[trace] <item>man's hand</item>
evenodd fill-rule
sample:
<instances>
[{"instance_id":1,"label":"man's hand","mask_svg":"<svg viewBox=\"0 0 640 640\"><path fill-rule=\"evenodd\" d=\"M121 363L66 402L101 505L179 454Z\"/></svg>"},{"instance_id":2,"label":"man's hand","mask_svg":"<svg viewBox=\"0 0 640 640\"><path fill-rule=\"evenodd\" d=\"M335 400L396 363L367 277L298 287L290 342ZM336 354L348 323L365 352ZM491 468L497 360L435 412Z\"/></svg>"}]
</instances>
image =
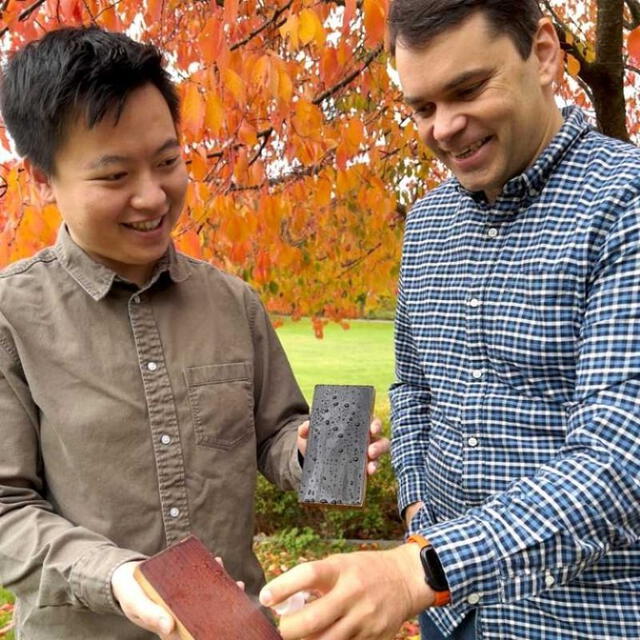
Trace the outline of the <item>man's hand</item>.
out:
<instances>
[{"instance_id":1,"label":"man's hand","mask_svg":"<svg viewBox=\"0 0 640 640\"><path fill-rule=\"evenodd\" d=\"M139 562L127 562L117 567L112 576L111 583L114 596L120 605L126 617L136 625L154 633L164 640L180 640L172 616L164 609L150 600L134 578L133 573Z\"/></svg>"},{"instance_id":2,"label":"man's hand","mask_svg":"<svg viewBox=\"0 0 640 640\"><path fill-rule=\"evenodd\" d=\"M425 504L421 501L411 504L405 509L404 514L405 525L407 530L409 530L411 521L415 515Z\"/></svg>"},{"instance_id":3,"label":"man's hand","mask_svg":"<svg viewBox=\"0 0 640 640\"><path fill-rule=\"evenodd\" d=\"M367 452L368 457L367 472L370 476L376 472L378 465L378 459L389 451L389 440L385 437L381 437L382 428L382 424L379 418L374 417L370 426L370 442ZM298 428L298 449L301 455L304 457L306 450L309 433L309 421L304 421Z\"/></svg>"},{"instance_id":4,"label":"man's hand","mask_svg":"<svg viewBox=\"0 0 640 640\"><path fill-rule=\"evenodd\" d=\"M280 618L279 630L284 640L311 638L315 640L381 640L391 638L403 622L433 604L435 596L432 590L426 585L419 557L419 549L417 544L406 544L392 550L382 551L356 552L330 556L323 560L301 564L278 577L263 588L260 595L260 603L272 607L298 591L307 591L318 596L298 611Z\"/></svg>"}]
</instances>

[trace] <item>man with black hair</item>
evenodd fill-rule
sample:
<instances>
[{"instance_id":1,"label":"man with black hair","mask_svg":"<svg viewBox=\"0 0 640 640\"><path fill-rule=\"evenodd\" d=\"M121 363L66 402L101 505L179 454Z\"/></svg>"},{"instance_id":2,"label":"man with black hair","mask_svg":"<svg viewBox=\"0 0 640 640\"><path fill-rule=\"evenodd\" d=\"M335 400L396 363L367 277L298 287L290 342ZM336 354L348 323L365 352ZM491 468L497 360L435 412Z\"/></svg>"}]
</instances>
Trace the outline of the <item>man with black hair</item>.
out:
<instances>
[{"instance_id":1,"label":"man with black hair","mask_svg":"<svg viewBox=\"0 0 640 640\"><path fill-rule=\"evenodd\" d=\"M224 560L227 570L255 596L264 576L252 551L254 489L258 470L284 489L297 486L306 442L308 410L263 305L244 282L174 250L170 235L183 207L187 178L179 137L179 100L156 48L94 27L59 29L24 47L11 58L1 77L0 103L3 119L44 201L56 203L64 222L55 245L0 272L0 581L17 594L16 634L30 640L144 640L155 636L177 639L173 619L143 595L132 575L137 562L192 533ZM382 438L370 445L370 472L389 444Z\"/></svg>"},{"instance_id":2,"label":"man with black hair","mask_svg":"<svg viewBox=\"0 0 640 640\"><path fill-rule=\"evenodd\" d=\"M392 457L399 483L399 506L411 534L406 543L390 551L335 556L295 568L265 587L260 599L271 606L297 590L315 591L318 598L280 622L282 637L332 640L389 638L404 619L419 613L423 640L640 639L640 176L639 149L595 132L577 107L557 108L553 88L562 60L555 28L533 0L392 0L389 19L390 40L406 102L412 107L419 136L454 176L416 203L406 223L396 322L396 382L392 387Z\"/></svg>"}]
</instances>

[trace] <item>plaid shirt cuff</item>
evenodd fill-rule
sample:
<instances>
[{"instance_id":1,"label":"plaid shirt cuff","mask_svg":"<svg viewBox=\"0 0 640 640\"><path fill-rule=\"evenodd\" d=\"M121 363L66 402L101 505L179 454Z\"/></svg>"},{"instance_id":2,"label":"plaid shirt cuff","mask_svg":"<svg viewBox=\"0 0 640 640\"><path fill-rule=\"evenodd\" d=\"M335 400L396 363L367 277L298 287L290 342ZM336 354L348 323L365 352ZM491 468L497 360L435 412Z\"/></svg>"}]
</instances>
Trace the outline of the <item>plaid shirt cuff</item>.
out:
<instances>
[{"instance_id":1,"label":"plaid shirt cuff","mask_svg":"<svg viewBox=\"0 0 640 640\"><path fill-rule=\"evenodd\" d=\"M435 548L446 575L453 605L467 604L472 606L494 604L503 601L503 590L499 574L498 563L489 540L483 527L478 521L470 517L464 517L458 519L429 526L420 532ZM422 515L421 511L414 526L418 525Z\"/></svg>"},{"instance_id":2,"label":"plaid shirt cuff","mask_svg":"<svg viewBox=\"0 0 640 640\"><path fill-rule=\"evenodd\" d=\"M424 469L412 468L404 470L397 475L398 487L398 491L397 500L399 513L402 515L405 509L411 504L425 500L426 488L422 479L424 476Z\"/></svg>"}]
</instances>

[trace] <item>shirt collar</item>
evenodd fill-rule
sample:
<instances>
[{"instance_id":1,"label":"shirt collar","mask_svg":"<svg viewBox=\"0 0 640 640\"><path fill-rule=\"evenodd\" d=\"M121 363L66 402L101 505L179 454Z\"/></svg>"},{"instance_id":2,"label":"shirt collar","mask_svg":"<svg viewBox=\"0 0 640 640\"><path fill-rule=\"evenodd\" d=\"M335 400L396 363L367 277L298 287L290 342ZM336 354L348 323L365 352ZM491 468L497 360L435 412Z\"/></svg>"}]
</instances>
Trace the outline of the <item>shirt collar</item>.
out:
<instances>
[{"instance_id":1,"label":"shirt collar","mask_svg":"<svg viewBox=\"0 0 640 640\"><path fill-rule=\"evenodd\" d=\"M65 224L61 224L54 250L63 267L94 300L99 300L105 297L112 287L115 281L123 281L114 271L94 260L73 241ZM177 252L172 242L167 251L158 262L149 281L142 289L147 289L156 282L162 273L168 272L170 278L175 282L183 282L189 275L187 263Z\"/></svg>"},{"instance_id":2,"label":"shirt collar","mask_svg":"<svg viewBox=\"0 0 640 640\"><path fill-rule=\"evenodd\" d=\"M562 109L564 121L559 131L531 166L522 173L508 181L501 192L500 197L506 197L510 199L522 198L526 196L537 196L542 190L547 181L567 151L586 133L592 129L591 125L587 121L583 112L580 108L573 106ZM476 198L479 194L467 190L458 183L458 187L460 191L472 197Z\"/></svg>"}]
</instances>

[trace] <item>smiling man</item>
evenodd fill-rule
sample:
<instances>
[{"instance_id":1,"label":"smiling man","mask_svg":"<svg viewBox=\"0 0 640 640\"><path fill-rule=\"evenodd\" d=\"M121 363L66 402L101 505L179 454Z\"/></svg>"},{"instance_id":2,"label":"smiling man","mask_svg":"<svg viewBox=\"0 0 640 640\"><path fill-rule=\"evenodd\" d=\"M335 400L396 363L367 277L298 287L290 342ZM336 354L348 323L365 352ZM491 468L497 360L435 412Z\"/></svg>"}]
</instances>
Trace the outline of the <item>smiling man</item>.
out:
<instances>
[{"instance_id":1,"label":"smiling man","mask_svg":"<svg viewBox=\"0 0 640 640\"><path fill-rule=\"evenodd\" d=\"M193 533L224 560L226 569L255 597L264 577L252 550L254 490L258 471L283 488L295 488L301 476L300 456L306 450L306 406L263 306L246 283L175 251L170 236L183 207L188 175L181 155L177 96L156 48L95 27L56 30L16 52L1 76L0 103L3 118L45 202L55 202L64 221L55 245L0 272L0 581L17 595L16 624L18 637L33 640L147 640L154 637L177 638L172 618L143 595L132 575L138 561ZM370 445L371 469L389 444L381 438Z\"/></svg>"},{"instance_id":2,"label":"smiling man","mask_svg":"<svg viewBox=\"0 0 640 640\"><path fill-rule=\"evenodd\" d=\"M392 387L392 456L399 483L399 506L412 536L395 550L338 556L299 566L275 580L262 592L262 602L272 605L300 589L321 596L281 621L282 637L333 640L389 638L404 619L419 613L423 640L582 640L586 638L640 638L640 186L640 151L593 131L578 108L557 108L553 85L561 63L560 46L552 22L543 17L535 0L393 0L390 9L390 38L404 95L412 109L420 138L450 170L453 177L418 201L407 219L396 320L396 382Z\"/></svg>"}]
</instances>

